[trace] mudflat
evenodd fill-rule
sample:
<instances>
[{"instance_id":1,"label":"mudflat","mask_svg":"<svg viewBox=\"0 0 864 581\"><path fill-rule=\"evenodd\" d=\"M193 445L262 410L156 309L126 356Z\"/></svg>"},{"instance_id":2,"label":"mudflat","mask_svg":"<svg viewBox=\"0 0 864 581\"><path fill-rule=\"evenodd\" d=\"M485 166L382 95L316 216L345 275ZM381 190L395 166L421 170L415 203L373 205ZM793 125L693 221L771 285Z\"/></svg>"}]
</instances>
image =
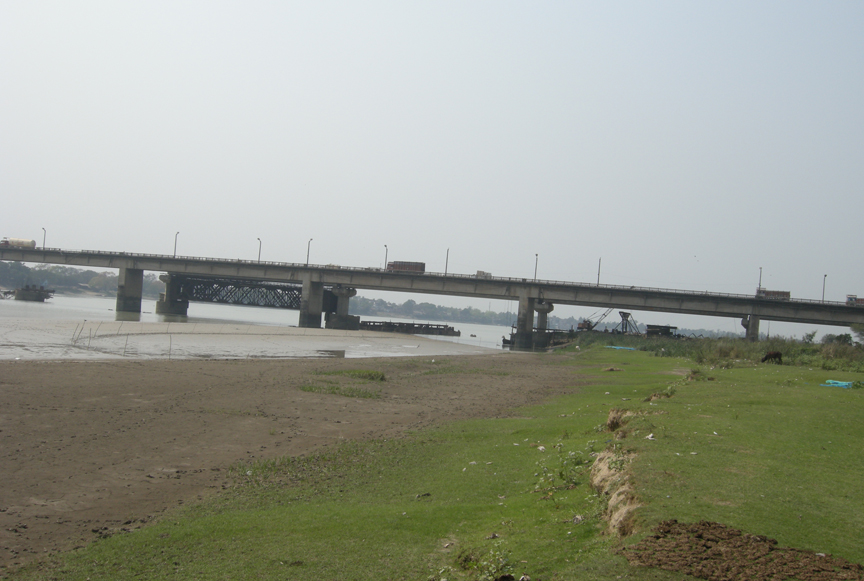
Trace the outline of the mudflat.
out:
<instances>
[{"instance_id":1,"label":"mudflat","mask_svg":"<svg viewBox=\"0 0 864 581\"><path fill-rule=\"evenodd\" d=\"M537 403L578 383L572 367L555 364L556 355L492 352L485 355L353 359L79 361L0 361L0 466L4 485L0 489L0 567L13 568L45 553L82 546L101 535L140 527L178 505L194 502L229 486L228 467L241 461L307 454L342 440L393 436L405 430L453 420L509 415L515 407ZM382 371L385 381L372 381L342 373L352 370ZM376 397L355 397L360 392Z\"/></svg>"}]
</instances>

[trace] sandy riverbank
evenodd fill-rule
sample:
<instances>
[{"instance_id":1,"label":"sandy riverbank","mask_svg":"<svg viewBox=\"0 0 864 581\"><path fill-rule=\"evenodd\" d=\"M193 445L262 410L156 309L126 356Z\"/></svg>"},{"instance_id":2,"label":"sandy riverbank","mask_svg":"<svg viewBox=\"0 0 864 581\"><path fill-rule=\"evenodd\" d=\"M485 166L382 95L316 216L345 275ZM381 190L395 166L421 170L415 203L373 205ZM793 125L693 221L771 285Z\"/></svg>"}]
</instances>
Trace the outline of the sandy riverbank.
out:
<instances>
[{"instance_id":1,"label":"sandy riverbank","mask_svg":"<svg viewBox=\"0 0 864 581\"><path fill-rule=\"evenodd\" d=\"M484 347L431 339L420 336L384 333L225 323L173 323L28 319L0 319L0 359L23 360L78 359L94 360L295 358L300 357L344 357L348 358L482 354L494 351Z\"/></svg>"}]
</instances>

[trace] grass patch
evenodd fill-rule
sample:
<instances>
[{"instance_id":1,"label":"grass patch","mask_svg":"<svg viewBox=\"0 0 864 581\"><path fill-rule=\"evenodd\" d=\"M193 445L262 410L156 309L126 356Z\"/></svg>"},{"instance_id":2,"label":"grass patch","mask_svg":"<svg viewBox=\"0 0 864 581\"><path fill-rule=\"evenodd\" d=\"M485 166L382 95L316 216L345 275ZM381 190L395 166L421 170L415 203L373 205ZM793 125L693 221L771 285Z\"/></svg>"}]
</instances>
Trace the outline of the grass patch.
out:
<instances>
[{"instance_id":1,"label":"grass patch","mask_svg":"<svg viewBox=\"0 0 864 581\"><path fill-rule=\"evenodd\" d=\"M741 365L725 369L685 358L657 355L653 352L582 348L581 354L570 350L544 356L551 365L571 365L579 389L545 403L520 410L514 417L459 422L389 440L350 442L318 455L241 463L231 467L232 488L216 498L168 516L150 528L99 540L80 550L49 558L16 574L19 579L421 579L474 581L509 574L547 580L591 580L680 581L694 578L661 570L630 567L615 549L634 542L660 520L715 521L777 539L781 545L834 554L856 562L864 561L858 531L864 529L860 483L864 478L863 391L820 386L826 379L861 381L861 374L795 366ZM630 474L641 505L633 522L640 533L622 542L604 533L606 501L587 485L594 453L614 449L613 468Z\"/></svg>"},{"instance_id":2,"label":"grass patch","mask_svg":"<svg viewBox=\"0 0 864 581\"><path fill-rule=\"evenodd\" d=\"M793 365L828 371L848 371L864 373L864 346L834 342L817 344L781 337L755 342L739 338L699 339L648 338L644 337L591 332L577 334L574 343L582 347L614 345L624 346L651 353L658 357L687 358L694 363L711 367L728 368L758 364L768 351L778 351L782 353L784 365Z\"/></svg>"},{"instance_id":3,"label":"grass patch","mask_svg":"<svg viewBox=\"0 0 864 581\"><path fill-rule=\"evenodd\" d=\"M359 369L355 370L345 370L321 372L318 374L323 375L338 375L368 381L384 381L386 380L384 372L373 370L364 370Z\"/></svg>"},{"instance_id":4,"label":"grass patch","mask_svg":"<svg viewBox=\"0 0 864 581\"><path fill-rule=\"evenodd\" d=\"M334 384L319 384L315 385L307 384L299 386L300 390L306 392L357 398L377 399L381 397L379 389L374 391L355 386L346 386Z\"/></svg>"}]
</instances>

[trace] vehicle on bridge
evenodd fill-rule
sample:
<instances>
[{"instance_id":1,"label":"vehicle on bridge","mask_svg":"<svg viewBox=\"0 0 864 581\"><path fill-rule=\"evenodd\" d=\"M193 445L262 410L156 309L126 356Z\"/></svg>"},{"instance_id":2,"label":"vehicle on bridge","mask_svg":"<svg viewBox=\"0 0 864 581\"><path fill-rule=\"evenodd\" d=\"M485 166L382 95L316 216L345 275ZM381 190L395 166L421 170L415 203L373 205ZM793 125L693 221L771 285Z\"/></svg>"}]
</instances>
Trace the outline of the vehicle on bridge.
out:
<instances>
[{"instance_id":1,"label":"vehicle on bridge","mask_svg":"<svg viewBox=\"0 0 864 581\"><path fill-rule=\"evenodd\" d=\"M858 298L857 295L847 295L846 302L847 306L853 306L864 307L864 298Z\"/></svg>"},{"instance_id":2,"label":"vehicle on bridge","mask_svg":"<svg viewBox=\"0 0 864 581\"><path fill-rule=\"evenodd\" d=\"M791 300L791 293L788 291L783 291L769 290L759 287L761 288L757 288L756 295L757 298L762 298L774 300Z\"/></svg>"},{"instance_id":3,"label":"vehicle on bridge","mask_svg":"<svg viewBox=\"0 0 864 581\"><path fill-rule=\"evenodd\" d=\"M425 263L421 262L392 261L387 263L387 267L386 270L391 271L401 271L419 273L425 273Z\"/></svg>"},{"instance_id":4,"label":"vehicle on bridge","mask_svg":"<svg viewBox=\"0 0 864 581\"><path fill-rule=\"evenodd\" d=\"M36 244L35 240L31 240L14 238L10 238L4 237L0 242L0 247L9 248L15 248L34 249L36 248Z\"/></svg>"}]
</instances>

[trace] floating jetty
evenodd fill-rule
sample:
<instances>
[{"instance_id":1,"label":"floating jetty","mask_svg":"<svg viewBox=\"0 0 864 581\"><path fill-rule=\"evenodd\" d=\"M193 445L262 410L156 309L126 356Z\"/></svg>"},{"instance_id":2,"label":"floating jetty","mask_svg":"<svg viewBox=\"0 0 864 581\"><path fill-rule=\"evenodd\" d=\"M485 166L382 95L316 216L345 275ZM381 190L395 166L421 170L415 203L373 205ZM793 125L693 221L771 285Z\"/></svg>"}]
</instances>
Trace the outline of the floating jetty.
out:
<instances>
[{"instance_id":1,"label":"floating jetty","mask_svg":"<svg viewBox=\"0 0 864 581\"><path fill-rule=\"evenodd\" d=\"M396 333L461 337L461 331L457 330L450 326L438 324L412 323L385 321L360 321L360 330L365 330Z\"/></svg>"}]
</instances>

